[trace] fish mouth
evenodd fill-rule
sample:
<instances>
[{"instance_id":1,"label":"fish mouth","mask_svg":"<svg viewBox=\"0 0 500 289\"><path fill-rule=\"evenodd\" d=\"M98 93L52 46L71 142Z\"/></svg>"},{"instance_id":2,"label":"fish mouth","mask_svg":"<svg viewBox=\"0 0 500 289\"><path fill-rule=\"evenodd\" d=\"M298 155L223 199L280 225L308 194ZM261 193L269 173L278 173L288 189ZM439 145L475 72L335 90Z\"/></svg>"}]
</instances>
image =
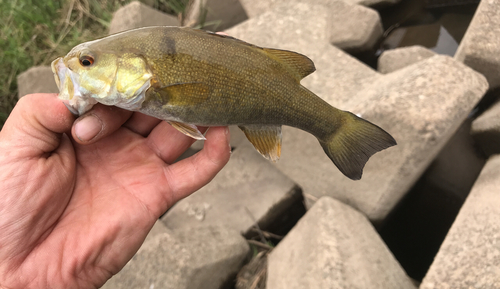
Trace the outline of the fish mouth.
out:
<instances>
[{"instance_id":1,"label":"fish mouth","mask_svg":"<svg viewBox=\"0 0 500 289\"><path fill-rule=\"evenodd\" d=\"M77 116L81 115L90 110L97 102L94 98L82 94L80 89L79 80L79 75L66 66L62 57L60 57L51 62L51 67L57 85L59 90L59 97L63 102L71 113Z\"/></svg>"}]
</instances>

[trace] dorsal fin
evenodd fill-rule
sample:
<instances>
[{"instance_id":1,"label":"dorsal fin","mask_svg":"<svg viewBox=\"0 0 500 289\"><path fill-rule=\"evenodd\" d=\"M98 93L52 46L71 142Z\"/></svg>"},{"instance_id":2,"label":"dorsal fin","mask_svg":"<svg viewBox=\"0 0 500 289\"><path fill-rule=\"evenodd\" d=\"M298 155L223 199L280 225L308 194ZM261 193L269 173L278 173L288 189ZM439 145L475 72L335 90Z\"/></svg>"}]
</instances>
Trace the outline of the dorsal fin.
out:
<instances>
[{"instance_id":1,"label":"dorsal fin","mask_svg":"<svg viewBox=\"0 0 500 289\"><path fill-rule=\"evenodd\" d=\"M209 32L199 30L198 32L203 33L207 33L213 36L230 40L238 42L241 44L249 46L254 48L261 49L267 53L271 57L283 64L288 68L291 74L295 77L298 82L303 78L312 73L316 70L315 66L312 60L306 56L299 53L286 50L275 49L271 48L263 48L230 36Z\"/></svg>"},{"instance_id":2,"label":"dorsal fin","mask_svg":"<svg viewBox=\"0 0 500 289\"><path fill-rule=\"evenodd\" d=\"M298 81L315 71L315 67L313 61L306 56L298 53L285 50L274 49L268 48L263 48L263 50L269 54L277 60L289 67L291 72L295 77Z\"/></svg>"}]
</instances>

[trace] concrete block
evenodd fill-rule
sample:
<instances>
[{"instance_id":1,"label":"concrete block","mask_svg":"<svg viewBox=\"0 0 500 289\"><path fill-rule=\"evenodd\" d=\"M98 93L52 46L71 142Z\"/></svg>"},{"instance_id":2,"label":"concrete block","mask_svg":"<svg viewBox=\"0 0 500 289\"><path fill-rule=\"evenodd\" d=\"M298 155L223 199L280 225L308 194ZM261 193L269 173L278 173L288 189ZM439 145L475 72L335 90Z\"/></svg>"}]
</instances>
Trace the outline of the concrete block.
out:
<instances>
[{"instance_id":1,"label":"concrete block","mask_svg":"<svg viewBox=\"0 0 500 289\"><path fill-rule=\"evenodd\" d=\"M464 201L476 180L486 161L483 155L476 149L474 141L470 133L472 119L467 119L459 128L437 156L432 163L426 172L425 181L430 183L432 187L454 194L459 200Z\"/></svg>"},{"instance_id":2,"label":"concrete block","mask_svg":"<svg viewBox=\"0 0 500 289\"><path fill-rule=\"evenodd\" d=\"M350 53L356 53L371 50L377 43L381 39L383 32L381 21L378 12L372 9L358 5L350 5L341 0L331 2L330 8L331 14L329 18L329 40L331 44L336 46L341 49Z\"/></svg>"},{"instance_id":3,"label":"concrete block","mask_svg":"<svg viewBox=\"0 0 500 289\"><path fill-rule=\"evenodd\" d=\"M33 93L59 93L51 68L48 66L38 66L36 67L32 67L24 72L23 72L17 76L18 90L18 97L20 98L25 95Z\"/></svg>"},{"instance_id":4,"label":"concrete block","mask_svg":"<svg viewBox=\"0 0 500 289\"><path fill-rule=\"evenodd\" d=\"M239 232L247 232L257 220L264 229L277 216L284 212L296 202L302 202L301 190L296 184L281 173L267 160L263 157L248 143L235 149L228 164L209 184L193 194L179 202L163 216L162 220L167 227L175 231L203 226L221 225Z\"/></svg>"},{"instance_id":5,"label":"concrete block","mask_svg":"<svg viewBox=\"0 0 500 289\"><path fill-rule=\"evenodd\" d=\"M472 124L471 133L474 139L481 148L483 152L487 155L498 154L500 153L500 102L498 102L491 107L476 119Z\"/></svg>"},{"instance_id":6,"label":"concrete block","mask_svg":"<svg viewBox=\"0 0 500 289\"><path fill-rule=\"evenodd\" d=\"M363 212L374 222L381 222L411 187L463 122L471 110L487 90L487 83L483 76L447 56L438 55L385 76L368 88L361 91L342 107L375 123L390 132L398 142L397 146L376 154L368 161L361 180L354 182L344 177L335 167L323 152L315 137L299 130L286 127L283 131L283 142L282 157L276 166L302 187L306 195L311 195L316 198L326 195L334 197L351 205Z\"/></svg>"},{"instance_id":7,"label":"concrete block","mask_svg":"<svg viewBox=\"0 0 500 289\"><path fill-rule=\"evenodd\" d=\"M110 24L109 33L112 34L132 29L150 26L179 26L180 24L179 20L174 16L163 13L137 1L134 1L122 7L116 11Z\"/></svg>"},{"instance_id":8,"label":"concrete block","mask_svg":"<svg viewBox=\"0 0 500 289\"><path fill-rule=\"evenodd\" d=\"M125 288L160 288L185 289L197 288L218 289L224 284L236 276L238 271L243 265L250 251L249 247L245 239L236 231L221 227L206 227L195 230L181 230L174 233L164 227L162 232L148 238L136 254L119 273L109 280L102 288L116 289Z\"/></svg>"},{"instance_id":9,"label":"concrete block","mask_svg":"<svg viewBox=\"0 0 500 289\"><path fill-rule=\"evenodd\" d=\"M382 53L378 60L378 72L385 74L390 73L433 56L437 54L432 51L420 45L415 46L403 47L385 51Z\"/></svg>"},{"instance_id":10,"label":"concrete block","mask_svg":"<svg viewBox=\"0 0 500 289\"><path fill-rule=\"evenodd\" d=\"M451 288L500 288L500 176L500 155L495 155L488 160L472 190L454 222L420 287L422 289Z\"/></svg>"},{"instance_id":11,"label":"concrete block","mask_svg":"<svg viewBox=\"0 0 500 289\"><path fill-rule=\"evenodd\" d=\"M204 29L212 31L221 31L227 29L248 19L247 13L246 12L239 0L194 0L190 5L185 17L184 24L190 26L202 26Z\"/></svg>"},{"instance_id":12,"label":"concrete block","mask_svg":"<svg viewBox=\"0 0 500 289\"><path fill-rule=\"evenodd\" d=\"M286 3L291 4L294 2L305 2L298 0L239 0L241 4L244 8L249 18L257 17L257 16L273 9L275 5L280 5ZM357 4L367 6L393 5L401 1L399 0L342 0L348 4L355 5ZM309 0L308 3L314 5L329 5L333 2L335 2L338 0Z\"/></svg>"},{"instance_id":13,"label":"concrete block","mask_svg":"<svg viewBox=\"0 0 500 289\"><path fill-rule=\"evenodd\" d=\"M331 198L323 197L315 204L270 254L268 260L268 267L267 288L279 289L310 288L382 288L387 289L416 288L380 238L368 219L359 212L344 204Z\"/></svg>"},{"instance_id":14,"label":"concrete block","mask_svg":"<svg viewBox=\"0 0 500 289\"><path fill-rule=\"evenodd\" d=\"M471 67L475 70L485 75L492 89L500 87L500 42L494 40L500 38L500 2L492 0L481 1L471 22L463 38L455 55L455 59L462 62Z\"/></svg>"}]
</instances>

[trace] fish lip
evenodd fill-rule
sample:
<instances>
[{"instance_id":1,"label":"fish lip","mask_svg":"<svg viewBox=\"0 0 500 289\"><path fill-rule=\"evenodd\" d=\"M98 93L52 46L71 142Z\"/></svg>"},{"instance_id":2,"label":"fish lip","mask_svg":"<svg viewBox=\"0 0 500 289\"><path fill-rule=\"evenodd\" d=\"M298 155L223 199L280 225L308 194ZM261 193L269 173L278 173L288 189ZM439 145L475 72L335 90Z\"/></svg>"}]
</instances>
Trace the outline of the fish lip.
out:
<instances>
[{"instance_id":1,"label":"fish lip","mask_svg":"<svg viewBox=\"0 0 500 289\"><path fill-rule=\"evenodd\" d=\"M91 97L83 95L80 90L79 79L79 75L66 66L62 57L60 57L51 62L51 67L57 85L59 90L59 97L71 113L76 116L82 115L91 109L92 107L97 101Z\"/></svg>"}]
</instances>

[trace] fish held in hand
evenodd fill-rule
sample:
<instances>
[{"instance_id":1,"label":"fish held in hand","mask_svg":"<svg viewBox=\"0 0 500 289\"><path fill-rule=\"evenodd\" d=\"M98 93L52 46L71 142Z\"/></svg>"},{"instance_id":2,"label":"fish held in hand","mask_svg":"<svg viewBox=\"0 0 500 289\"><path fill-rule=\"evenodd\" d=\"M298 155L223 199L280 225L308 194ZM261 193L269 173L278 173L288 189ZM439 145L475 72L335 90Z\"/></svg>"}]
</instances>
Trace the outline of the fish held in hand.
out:
<instances>
[{"instance_id":1,"label":"fish held in hand","mask_svg":"<svg viewBox=\"0 0 500 289\"><path fill-rule=\"evenodd\" d=\"M352 179L360 179L364 165L373 154L396 144L392 136L379 127L348 112L336 109L300 84L301 79L315 71L314 63L305 56L294 52L260 47L226 36L189 28L171 27L148 27L124 32L81 44L73 48L68 54L53 61L52 68L60 92L59 97L76 112L81 115L91 109L94 104L113 105L127 110L136 111L164 120L183 133L196 139L205 139L196 126L215 126L238 125L255 148L265 157L276 162L281 154L281 125L292 126L313 134L319 141L325 152L343 174Z\"/></svg>"}]
</instances>

